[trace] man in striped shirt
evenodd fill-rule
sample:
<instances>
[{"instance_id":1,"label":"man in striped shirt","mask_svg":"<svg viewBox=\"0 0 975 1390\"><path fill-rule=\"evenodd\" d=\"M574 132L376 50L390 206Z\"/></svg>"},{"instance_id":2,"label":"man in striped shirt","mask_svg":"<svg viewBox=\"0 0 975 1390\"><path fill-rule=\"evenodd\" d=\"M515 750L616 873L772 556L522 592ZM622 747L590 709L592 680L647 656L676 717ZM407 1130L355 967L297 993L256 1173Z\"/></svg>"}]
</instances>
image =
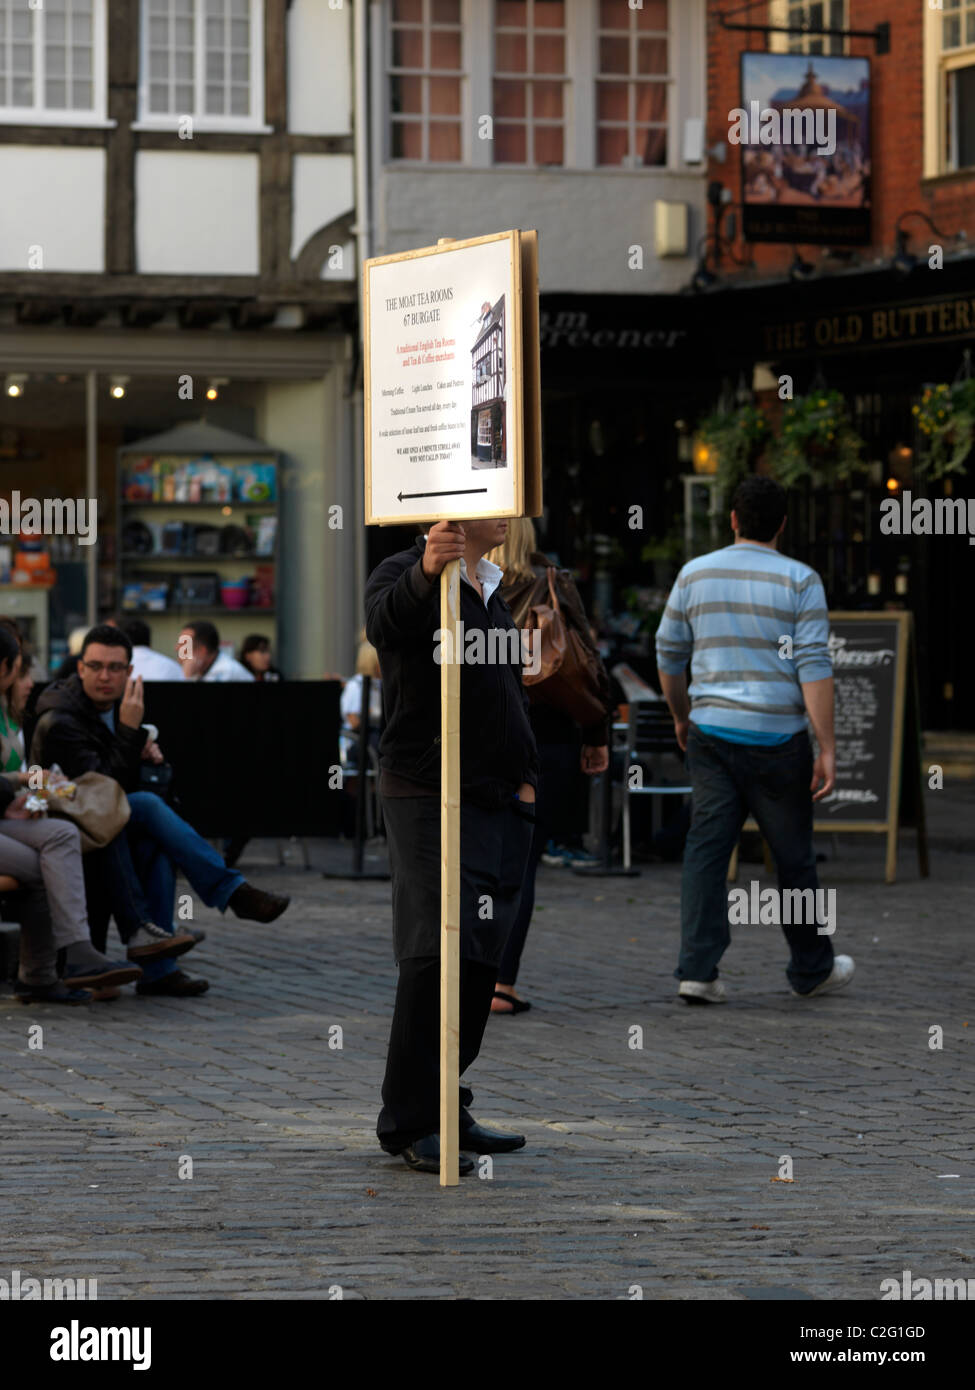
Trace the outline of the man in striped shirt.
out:
<instances>
[{"instance_id":1,"label":"man in striped shirt","mask_svg":"<svg viewBox=\"0 0 975 1390\"><path fill-rule=\"evenodd\" d=\"M717 966L730 941L727 867L747 814L753 815L775 859L781 906L804 905L798 925L787 910L771 917L782 925L792 955L786 974L796 995L828 993L848 983L854 968L850 956L836 956L820 915L809 908L820 902L812 837L813 803L830 794L835 780L832 667L828 649L828 616L822 582L812 569L776 551L786 518L786 493L771 479L749 475L735 491L730 519L736 543L687 563L678 575L656 636L658 670L679 743L686 753L693 793L692 821L684 853L681 905L682 942L678 967L679 997L690 1003L721 1003L726 997ZM807 715L820 747L815 762L806 725Z\"/></svg>"}]
</instances>

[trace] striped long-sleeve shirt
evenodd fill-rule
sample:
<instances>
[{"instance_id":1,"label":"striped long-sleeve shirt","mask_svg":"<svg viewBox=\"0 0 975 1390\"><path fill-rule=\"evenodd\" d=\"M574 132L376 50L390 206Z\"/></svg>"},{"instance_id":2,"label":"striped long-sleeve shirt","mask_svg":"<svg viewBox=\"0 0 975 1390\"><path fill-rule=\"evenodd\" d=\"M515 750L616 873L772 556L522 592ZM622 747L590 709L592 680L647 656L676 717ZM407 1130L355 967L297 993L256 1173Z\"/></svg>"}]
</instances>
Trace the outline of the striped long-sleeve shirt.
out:
<instances>
[{"instance_id":1,"label":"striped long-sleeve shirt","mask_svg":"<svg viewBox=\"0 0 975 1390\"><path fill-rule=\"evenodd\" d=\"M696 723L762 734L794 734L806 726L801 684L832 676L828 644L829 626L825 596L819 576L809 567L762 545L740 542L693 560L681 568L656 635L658 668L664 673L681 674L691 662L690 719Z\"/></svg>"}]
</instances>

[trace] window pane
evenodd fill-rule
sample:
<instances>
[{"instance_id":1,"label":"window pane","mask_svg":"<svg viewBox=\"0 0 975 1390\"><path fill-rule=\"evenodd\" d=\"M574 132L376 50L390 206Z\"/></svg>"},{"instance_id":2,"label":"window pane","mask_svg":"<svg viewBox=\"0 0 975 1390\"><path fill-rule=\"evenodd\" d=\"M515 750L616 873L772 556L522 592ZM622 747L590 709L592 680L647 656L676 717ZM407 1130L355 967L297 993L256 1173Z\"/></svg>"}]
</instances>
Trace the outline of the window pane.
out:
<instances>
[{"instance_id":1,"label":"window pane","mask_svg":"<svg viewBox=\"0 0 975 1390\"><path fill-rule=\"evenodd\" d=\"M975 7L968 12L966 19L966 43L971 44L975 44Z\"/></svg>"},{"instance_id":2,"label":"window pane","mask_svg":"<svg viewBox=\"0 0 975 1390\"><path fill-rule=\"evenodd\" d=\"M34 102L32 78L14 77L12 83L12 103L14 107L33 107Z\"/></svg>"},{"instance_id":3,"label":"window pane","mask_svg":"<svg viewBox=\"0 0 975 1390\"><path fill-rule=\"evenodd\" d=\"M521 125L499 125L495 124L494 157L495 163L525 163L527 146L525 126Z\"/></svg>"},{"instance_id":4,"label":"window pane","mask_svg":"<svg viewBox=\"0 0 975 1390\"><path fill-rule=\"evenodd\" d=\"M630 47L628 39L600 38L600 72L627 74L630 70L630 62L629 55Z\"/></svg>"},{"instance_id":5,"label":"window pane","mask_svg":"<svg viewBox=\"0 0 975 1390\"><path fill-rule=\"evenodd\" d=\"M421 30L393 30L393 54L392 61L394 67L423 68L423 35Z\"/></svg>"},{"instance_id":6,"label":"window pane","mask_svg":"<svg viewBox=\"0 0 975 1390\"><path fill-rule=\"evenodd\" d=\"M460 24L460 0L432 0L431 16L433 24Z\"/></svg>"},{"instance_id":7,"label":"window pane","mask_svg":"<svg viewBox=\"0 0 975 1390\"><path fill-rule=\"evenodd\" d=\"M173 55L172 75L177 79L183 81L191 81L193 77L193 53L180 51ZM208 67L207 78L212 79L223 80L223 62L222 55L218 54L214 55L210 54L208 58ZM210 58L216 58L216 69L213 73L209 71L209 64Z\"/></svg>"},{"instance_id":8,"label":"window pane","mask_svg":"<svg viewBox=\"0 0 975 1390\"><path fill-rule=\"evenodd\" d=\"M150 87L150 111L154 113L165 113L169 111L169 89L165 84L152 83Z\"/></svg>"},{"instance_id":9,"label":"window pane","mask_svg":"<svg viewBox=\"0 0 975 1390\"><path fill-rule=\"evenodd\" d=\"M524 117L526 113L526 83L518 81L512 81L494 80L494 111L495 117L500 118Z\"/></svg>"},{"instance_id":10,"label":"window pane","mask_svg":"<svg viewBox=\"0 0 975 1390\"><path fill-rule=\"evenodd\" d=\"M184 114L193 112L195 106L193 86L188 84L177 84L174 89L174 94L176 109L179 114Z\"/></svg>"},{"instance_id":11,"label":"window pane","mask_svg":"<svg viewBox=\"0 0 975 1390\"><path fill-rule=\"evenodd\" d=\"M32 16L27 10L18 8L9 14L11 36L15 38L30 38L32 34ZM48 26L56 18L51 15L48 19ZM0 17L0 32L2 32L2 17ZM60 20L61 25L63 34L63 20Z\"/></svg>"},{"instance_id":12,"label":"window pane","mask_svg":"<svg viewBox=\"0 0 975 1390\"><path fill-rule=\"evenodd\" d=\"M45 60L47 73L54 76L63 76L65 72L66 56L66 50L64 46L46 46Z\"/></svg>"},{"instance_id":13,"label":"window pane","mask_svg":"<svg viewBox=\"0 0 975 1390\"><path fill-rule=\"evenodd\" d=\"M88 78L91 73L91 50L85 47L75 47L72 52L72 73L75 77Z\"/></svg>"},{"instance_id":14,"label":"window pane","mask_svg":"<svg viewBox=\"0 0 975 1390\"><path fill-rule=\"evenodd\" d=\"M665 75L667 71L667 40L662 38L642 38L638 40L637 55L637 71L641 74L654 74Z\"/></svg>"},{"instance_id":15,"label":"window pane","mask_svg":"<svg viewBox=\"0 0 975 1390\"><path fill-rule=\"evenodd\" d=\"M66 84L64 80L47 80L45 84L45 106L52 108L62 109L66 107Z\"/></svg>"},{"instance_id":16,"label":"window pane","mask_svg":"<svg viewBox=\"0 0 975 1390\"><path fill-rule=\"evenodd\" d=\"M225 35L224 22L220 19L208 19L206 25L206 45L214 49L219 49L223 47Z\"/></svg>"},{"instance_id":17,"label":"window pane","mask_svg":"<svg viewBox=\"0 0 975 1390\"><path fill-rule=\"evenodd\" d=\"M614 82L599 82L597 86L597 116L599 120L624 121L628 119L628 96L630 88L628 83Z\"/></svg>"},{"instance_id":18,"label":"window pane","mask_svg":"<svg viewBox=\"0 0 975 1390\"><path fill-rule=\"evenodd\" d=\"M551 82L537 82L532 84L532 101L533 115L535 119L550 120L561 120L563 115L563 87L561 83Z\"/></svg>"},{"instance_id":19,"label":"window pane","mask_svg":"<svg viewBox=\"0 0 975 1390\"><path fill-rule=\"evenodd\" d=\"M947 48L959 46L961 41L961 22L959 16L950 16L943 19L943 46Z\"/></svg>"},{"instance_id":20,"label":"window pane","mask_svg":"<svg viewBox=\"0 0 975 1390\"><path fill-rule=\"evenodd\" d=\"M244 84L249 84L250 68L250 59L248 53L233 53L231 57L230 74L233 81Z\"/></svg>"},{"instance_id":21,"label":"window pane","mask_svg":"<svg viewBox=\"0 0 975 1390\"><path fill-rule=\"evenodd\" d=\"M667 118L667 89L665 85L660 83L647 83L637 85L636 90L637 111L636 118L638 122L664 122Z\"/></svg>"},{"instance_id":22,"label":"window pane","mask_svg":"<svg viewBox=\"0 0 975 1390\"><path fill-rule=\"evenodd\" d=\"M246 50L249 46L249 23L245 21L232 20L230 27L230 40L233 48Z\"/></svg>"},{"instance_id":23,"label":"window pane","mask_svg":"<svg viewBox=\"0 0 975 1390\"><path fill-rule=\"evenodd\" d=\"M460 80L456 78L429 78L429 87L430 113L440 115L452 115L460 113Z\"/></svg>"},{"instance_id":24,"label":"window pane","mask_svg":"<svg viewBox=\"0 0 975 1390\"><path fill-rule=\"evenodd\" d=\"M565 9L564 0L535 0L534 11L534 24L536 29L563 29L565 25Z\"/></svg>"},{"instance_id":25,"label":"window pane","mask_svg":"<svg viewBox=\"0 0 975 1390\"><path fill-rule=\"evenodd\" d=\"M630 16L632 12L626 0L600 0L599 13L599 24L602 29L618 30L629 33L630 28Z\"/></svg>"},{"instance_id":26,"label":"window pane","mask_svg":"<svg viewBox=\"0 0 975 1390\"><path fill-rule=\"evenodd\" d=\"M221 80L224 74L224 56L220 51L208 50L206 58L206 77L208 81ZM183 65L187 60L192 64L192 55L186 54L177 54L175 72L181 77L187 77L192 75L192 65L188 72Z\"/></svg>"},{"instance_id":27,"label":"window pane","mask_svg":"<svg viewBox=\"0 0 975 1390\"><path fill-rule=\"evenodd\" d=\"M393 0L393 22L412 22L417 23L422 22L422 0Z\"/></svg>"},{"instance_id":28,"label":"window pane","mask_svg":"<svg viewBox=\"0 0 975 1390\"><path fill-rule=\"evenodd\" d=\"M225 88L221 85L207 85L206 92L205 110L209 114L224 114Z\"/></svg>"},{"instance_id":29,"label":"window pane","mask_svg":"<svg viewBox=\"0 0 975 1390\"><path fill-rule=\"evenodd\" d=\"M391 81L391 108L394 113L422 113L423 78L419 76L392 76Z\"/></svg>"},{"instance_id":30,"label":"window pane","mask_svg":"<svg viewBox=\"0 0 975 1390\"><path fill-rule=\"evenodd\" d=\"M433 122L429 129L429 157L431 161L446 162L459 162L461 155L460 124Z\"/></svg>"},{"instance_id":31,"label":"window pane","mask_svg":"<svg viewBox=\"0 0 975 1390\"><path fill-rule=\"evenodd\" d=\"M33 59L32 48L28 45L14 44L11 49L12 61L11 68L12 72L26 75L31 73L33 69Z\"/></svg>"},{"instance_id":32,"label":"window pane","mask_svg":"<svg viewBox=\"0 0 975 1390\"><path fill-rule=\"evenodd\" d=\"M957 105L958 168L968 168L975 164L975 65L958 70L955 74L955 93Z\"/></svg>"},{"instance_id":33,"label":"window pane","mask_svg":"<svg viewBox=\"0 0 975 1390\"><path fill-rule=\"evenodd\" d=\"M236 85L231 87L230 106L230 115L246 117L250 115L250 92L248 86Z\"/></svg>"},{"instance_id":34,"label":"window pane","mask_svg":"<svg viewBox=\"0 0 975 1390\"><path fill-rule=\"evenodd\" d=\"M562 73L564 69L564 39L560 37L544 37L536 36L534 44L534 72L539 73Z\"/></svg>"},{"instance_id":35,"label":"window pane","mask_svg":"<svg viewBox=\"0 0 975 1390\"><path fill-rule=\"evenodd\" d=\"M177 18L173 24L173 35L174 43L180 47L193 47L193 21L188 19Z\"/></svg>"},{"instance_id":36,"label":"window pane","mask_svg":"<svg viewBox=\"0 0 975 1390\"><path fill-rule=\"evenodd\" d=\"M527 41L525 35L496 34L496 71L501 72L527 72Z\"/></svg>"},{"instance_id":37,"label":"window pane","mask_svg":"<svg viewBox=\"0 0 975 1390\"><path fill-rule=\"evenodd\" d=\"M667 0L644 0L643 9L637 11L637 29L661 32L668 32L668 11Z\"/></svg>"},{"instance_id":38,"label":"window pane","mask_svg":"<svg viewBox=\"0 0 975 1390\"><path fill-rule=\"evenodd\" d=\"M536 164L555 165L561 165L563 161L563 131L561 127L553 126L535 126L534 131L534 160Z\"/></svg>"},{"instance_id":39,"label":"window pane","mask_svg":"<svg viewBox=\"0 0 975 1390\"><path fill-rule=\"evenodd\" d=\"M623 163L628 151L628 133L626 129L600 127L597 133L597 162L601 165L619 165Z\"/></svg>"},{"instance_id":40,"label":"window pane","mask_svg":"<svg viewBox=\"0 0 975 1390\"><path fill-rule=\"evenodd\" d=\"M66 35L66 20L64 15L52 14L46 16L45 31L45 43L52 43L58 41L63 41ZM19 14L15 11L14 16L15 24L14 33L21 37L25 32L29 33L30 19L29 14ZM21 21L20 25L16 24L19 19Z\"/></svg>"},{"instance_id":41,"label":"window pane","mask_svg":"<svg viewBox=\"0 0 975 1390\"><path fill-rule=\"evenodd\" d=\"M496 11L496 26L501 27L513 26L523 28L527 27L527 17L525 0L498 0Z\"/></svg>"},{"instance_id":42,"label":"window pane","mask_svg":"<svg viewBox=\"0 0 975 1390\"><path fill-rule=\"evenodd\" d=\"M398 122L394 121L392 125L392 157L399 159L414 159L418 160L422 158L422 128L420 124L415 122Z\"/></svg>"},{"instance_id":43,"label":"window pane","mask_svg":"<svg viewBox=\"0 0 975 1390\"><path fill-rule=\"evenodd\" d=\"M166 78L168 75L168 66L167 55L161 52L154 52L150 53L149 68L149 75L153 78Z\"/></svg>"},{"instance_id":44,"label":"window pane","mask_svg":"<svg viewBox=\"0 0 975 1390\"><path fill-rule=\"evenodd\" d=\"M92 110L92 83L85 81L73 83L72 90L71 107L76 110Z\"/></svg>"},{"instance_id":45,"label":"window pane","mask_svg":"<svg viewBox=\"0 0 975 1390\"><path fill-rule=\"evenodd\" d=\"M457 71L461 66L461 33L445 30L433 30L430 37L431 69Z\"/></svg>"},{"instance_id":46,"label":"window pane","mask_svg":"<svg viewBox=\"0 0 975 1390\"><path fill-rule=\"evenodd\" d=\"M155 48L164 49L168 47L168 24L166 20L154 18L150 20L150 45Z\"/></svg>"},{"instance_id":47,"label":"window pane","mask_svg":"<svg viewBox=\"0 0 975 1390\"><path fill-rule=\"evenodd\" d=\"M646 166L666 164L666 130L658 128L644 129L637 128L637 141L638 153L641 163Z\"/></svg>"}]
</instances>

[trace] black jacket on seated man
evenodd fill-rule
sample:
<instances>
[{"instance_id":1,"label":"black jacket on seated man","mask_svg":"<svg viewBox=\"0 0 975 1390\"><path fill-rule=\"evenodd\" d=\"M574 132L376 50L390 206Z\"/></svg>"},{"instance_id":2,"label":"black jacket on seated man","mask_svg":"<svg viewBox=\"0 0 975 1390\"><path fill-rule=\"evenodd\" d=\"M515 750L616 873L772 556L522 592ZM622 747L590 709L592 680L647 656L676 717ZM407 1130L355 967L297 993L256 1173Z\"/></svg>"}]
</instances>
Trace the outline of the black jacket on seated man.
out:
<instances>
[{"instance_id":1,"label":"black jacket on seated man","mask_svg":"<svg viewBox=\"0 0 975 1390\"><path fill-rule=\"evenodd\" d=\"M365 597L367 636L378 652L387 722L380 743L382 793L392 879L393 941L399 976L377 1132L381 1146L421 1171L436 1172L439 1159L439 981L441 874L440 756L442 635L439 574L429 578L421 566L427 545L422 537L410 548L382 562L368 579ZM461 573L459 611L465 632L460 680L460 1074L476 1059L489 1013L500 957L517 909L533 831L534 808L527 796L537 784L538 759L522 686L520 643L511 614L499 592L501 572L483 557L504 535L503 522L464 523L465 564L475 563L480 590ZM510 1151L525 1143L522 1136L491 1133L478 1127L469 1113L471 1091L460 1087L460 1146L482 1153Z\"/></svg>"},{"instance_id":2,"label":"black jacket on seated man","mask_svg":"<svg viewBox=\"0 0 975 1390\"><path fill-rule=\"evenodd\" d=\"M146 727L132 728L117 721L114 732L102 720L95 706L85 693L79 676L75 674L46 688L37 701L35 722L30 743L31 761L49 769L55 762L68 777L77 777L88 771L103 773L119 782L126 792L139 790L142 765L142 753L148 734Z\"/></svg>"},{"instance_id":3,"label":"black jacket on seated man","mask_svg":"<svg viewBox=\"0 0 975 1390\"><path fill-rule=\"evenodd\" d=\"M379 653L387 721L379 744L383 796L396 795L399 781L416 784L399 792L440 794L440 666L435 659L440 618L440 580L429 580L420 566L426 543L420 536L412 548L382 562L370 577L366 590L367 637ZM460 754L462 799L492 810L506 804L525 781L537 787L538 761L521 674L520 647L509 637L505 645L513 660L461 665L461 721ZM465 635L481 630L488 653L493 641L500 652L502 641L489 635L492 629L516 633L513 617L498 588L484 605L470 584L460 583L460 615Z\"/></svg>"}]
</instances>

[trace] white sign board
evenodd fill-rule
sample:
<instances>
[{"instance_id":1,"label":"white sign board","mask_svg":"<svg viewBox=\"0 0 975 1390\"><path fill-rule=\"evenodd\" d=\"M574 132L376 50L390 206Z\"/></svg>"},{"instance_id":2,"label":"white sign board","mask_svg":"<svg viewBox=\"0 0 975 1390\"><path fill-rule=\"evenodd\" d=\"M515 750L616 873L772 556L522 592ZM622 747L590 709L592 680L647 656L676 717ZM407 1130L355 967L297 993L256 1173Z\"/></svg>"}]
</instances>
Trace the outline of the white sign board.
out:
<instances>
[{"instance_id":1,"label":"white sign board","mask_svg":"<svg viewBox=\"0 0 975 1390\"><path fill-rule=\"evenodd\" d=\"M524 508L524 449L522 387L522 233L512 231L369 260L364 265L365 369L366 525L522 515Z\"/></svg>"}]
</instances>

